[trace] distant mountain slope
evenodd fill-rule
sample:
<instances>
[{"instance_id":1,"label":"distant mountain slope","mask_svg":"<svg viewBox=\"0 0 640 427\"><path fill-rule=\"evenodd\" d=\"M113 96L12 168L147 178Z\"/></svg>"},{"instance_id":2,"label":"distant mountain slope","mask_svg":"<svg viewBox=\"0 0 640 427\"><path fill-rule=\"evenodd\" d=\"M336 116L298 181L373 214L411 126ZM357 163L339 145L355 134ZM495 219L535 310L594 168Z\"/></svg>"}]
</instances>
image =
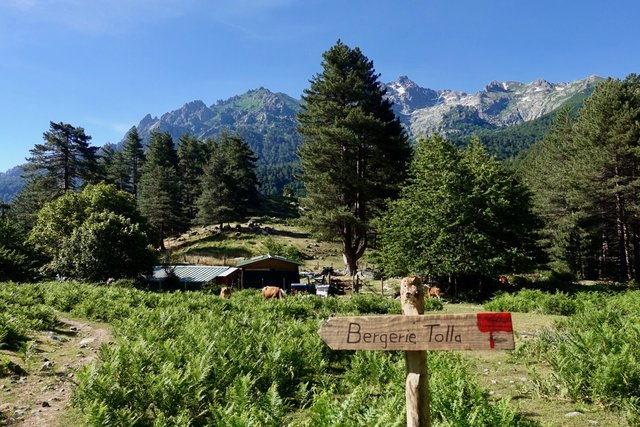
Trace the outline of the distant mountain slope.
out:
<instances>
[{"instance_id":1,"label":"distant mountain slope","mask_svg":"<svg viewBox=\"0 0 640 427\"><path fill-rule=\"evenodd\" d=\"M469 143L472 137L477 136L490 153L501 159L512 158L527 150L537 141L542 139L552 125L557 109L556 109L538 118L515 125L502 127L475 127L471 125L465 128L458 126L458 132L448 135L448 139L458 146L463 147ZM587 97L593 92L596 86L591 86L584 91L576 93L561 105L571 107L572 114L576 115Z\"/></svg>"},{"instance_id":2,"label":"distant mountain slope","mask_svg":"<svg viewBox=\"0 0 640 427\"><path fill-rule=\"evenodd\" d=\"M574 99L584 100L602 78L594 76L568 83L552 83L539 79L527 84L518 82L491 82L481 91L471 94L450 90L436 90L421 88L404 75L394 82L387 84L388 96L394 103L394 110L415 138L436 132L449 137L463 136L483 130L492 130L520 124L537 119L555 110L560 106Z\"/></svg>"},{"instance_id":3,"label":"distant mountain slope","mask_svg":"<svg viewBox=\"0 0 640 427\"><path fill-rule=\"evenodd\" d=\"M244 138L259 157L262 163L269 164L287 163L296 160L295 150L300 143L300 139L296 131L296 114L300 107L299 101L285 94L271 92L263 87L217 103L207 107L203 101L193 101L176 110L164 114L158 118L153 118L149 115L145 116L136 127L143 140L147 140L153 130L170 132L176 142L183 133L189 133L201 139L217 136L223 130L239 134Z\"/></svg>"},{"instance_id":4,"label":"distant mountain slope","mask_svg":"<svg viewBox=\"0 0 640 427\"><path fill-rule=\"evenodd\" d=\"M0 172L0 202L8 202L22 189L23 185L23 180L21 176L24 172L21 166L17 166L11 169L10 169L4 173Z\"/></svg>"},{"instance_id":5,"label":"distant mountain slope","mask_svg":"<svg viewBox=\"0 0 640 427\"><path fill-rule=\"evenodd\" d=\"M415 138L438 132L460 146L467 145L470 135L478 135L491 152L501 158L512 157L525 150L545 133L551 123L553 111L565 103L579 107L601 79L594 76L568 83L550 83L544 80L538 80L528 83L492 81L480 92L470 94L453 90L435 90L421 87L404 75L387 86L387 95L394 103L394 109L407 129L410 136ZM189 133L202 139L216 136L224 130L241 135L259 157L259 178L262 183L261 191L266 194L281 194L285 186L290 185L297 167L296 149L302 141L296 131L297 125L296 114L300 108L300 101L282 93L274 93L263 87L208 106L201 100L192 101L173 111L154 117L148 114L136 125L139 133L145 142L153 130L169 132L177 143L180 136ZM0 199L9 200L22 186L19 172L14 169L0 176Z\"/></svg>"}]
</instances>

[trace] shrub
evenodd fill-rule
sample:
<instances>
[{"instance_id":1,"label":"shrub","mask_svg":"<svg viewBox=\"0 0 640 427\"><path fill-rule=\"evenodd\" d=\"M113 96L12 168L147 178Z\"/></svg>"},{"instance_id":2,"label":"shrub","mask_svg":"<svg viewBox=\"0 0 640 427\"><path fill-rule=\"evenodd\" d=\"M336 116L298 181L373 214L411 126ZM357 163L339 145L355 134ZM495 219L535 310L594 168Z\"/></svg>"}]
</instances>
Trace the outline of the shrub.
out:
<instances>
[{"instance_id":1,"label":"shrub","mask_svg":"<svg viewBox=\"0 0 640 427\"><path fill-rule=\"evenodd\" d=\"M558 292L551 294L538 290L524 289L515 294L501 293L484 305L485 309L493 311L538 312L536 313L563 315L569 315L575 312L577 305L576 300L563 292Z\"/></svg>"},{"instance_id":2,"label":"shrub","mask_svg":"<svg viewBox=\"0 0 640 427\"><path fill-rule=\"evenodd\" d=\"M50 329L56 326L58 321L51 307L44 305L45 300L42 290L36 285L25 285L10 283L0 283L0 348L4 347L14 350L18 349L28 338L30 330L43 330Z\"/></svg>"}]
</instances>

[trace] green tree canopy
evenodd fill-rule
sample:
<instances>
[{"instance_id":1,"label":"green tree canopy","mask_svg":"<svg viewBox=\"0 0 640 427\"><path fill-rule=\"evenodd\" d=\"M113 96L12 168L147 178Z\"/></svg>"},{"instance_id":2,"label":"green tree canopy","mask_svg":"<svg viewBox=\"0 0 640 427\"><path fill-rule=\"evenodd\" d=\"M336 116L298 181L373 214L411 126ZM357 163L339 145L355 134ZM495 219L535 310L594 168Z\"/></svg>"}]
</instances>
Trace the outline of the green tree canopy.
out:
<instances>
[{"instance_id":1,"label":"green tree canopy","mask_svg":"<svg viewBox=\"0 0 640 427\"><path fill-rule=\"evenodd\" d=\"M136 127L134 125L128 132L126 136L123 152L123 162L127 165L129 182L129 191L136 196L138 195L138 185L140 178L142 167L145 161L144 148L142 144L142 139L139 135Z\"/></svg>"},{"instance_id":2,"label":"green tree canopy","mask_svg":"<svg viewBox=\"0 0 640 427\"><path fill-rule=\"evenodd\" d=\"M554 127L528 155L521 170L536 193L536 207L545 221L542 243L546 249L553 267L567 270L585 278L637 279L640 272L640 190L640 78L633 73L623 80L609 79L599 84L593 93L585 102L577 118L573 120L565 114L556 121Z\"/></svg>"},{"instance_id":3,"label":"green tree canopy","mask_svg":"<svg viewBox=\"0 0 640 427\"><path fill-rule=\"evenodd\" d=\"M157 246L164 250L164 238L168 235L175 233L182 229L182 208L180 200L180 192L178 168L178 157L171 137L168 133L152 132L149 143L139 185L139 204L140 210L154 230L155 240Z\"/></svg>"},{"instance_id":4,"label":"green tree canopy","mask_svg":"<svg viewBox=\"0 0 640 427\"><path fill-rule=\"evenodd\" d=\"M60 194L76 188L79 182L86 183L96 182L98 177L98 169L96 152L98 148L89 146L90 136L86 135L83 128L64 123L58 123L50 122L50 130L43 134L44 143L35 145L30 151L32 156L27 159L28 163L25 167L26 171L35 172L44 171L53 187L50 191Z\"/></svg>"},{"instance_id":5,"label":"green tree canopy","mask_svg":"<svg viewBox=\"0 0 640 427\"><path fill-rule=\"evenodd\" d=\"M101 170L101 174L104 182L114 185L118 190L127 191L130 178L129 169L123 152L117 150L113 144L108 144L101 148L100 153L99 165Z\"/></svg>"},{"instance_id":6,"label":"green tree canopy","mask_svg":"<svg viewBox=\"0 0 640 427\"><path fill-rule=\"evenodd\" d=\"M246 217L249 207L255 208L259 204L258 183L256 172L256 163L257 159L250 147L241 137L223 132L218 140L208 140L209 159L204 168L204 174L202 178L202 191L198 201L198 221L203 224L220 224L231 221L240 220Z\"/></svg>"},{"instance_id":7,"label":"green tree canopy","mask_svg":"<svg viewBox=\"0 0 640 427\"><path fill-rule=\"evenodd\" d=\"M69 236L63 240L58 255L50 265L49 269L63 276L67 276L82 280L95 281L102 281L112 278L136 277L138 274L150 272L155 260L155 256L149 245L149 240L140 223L133 223L130 218L107 211L93 213L80 224Z\"/></svg>"},{"instance_id":8,"label":"green tree canopy","mask_svg":"<svg viewBox=\"0 0 640 427\"><path fill-rule=\"evenodd\" d=\"M429 140L419 139L408 182L402 190L401 197L390 204L389 210L380 222L380 258L387 275L405 275L409 273L422 273L435 276L490 276L523 268L530 254L534 224L528 191L521 185L475 140L466 151L461 152L441 137L433 135Z\"/></svg>"},{"instance_id":9,"label":"green tree canopy","mask_svg":"<svg viewBox=\"0 0 640 427\"><path fill-rule=\"evenodd\" d=\"M180 138L178 146L178 164L179 168L182 202L185 212L187 222L191 223L195 220L197 213L197 208L196 201L202 191L201 183L204 172L204 167L209 159L209 154L205 143L197 138L188 134L184 134Z\"/></svg>"},{"instance_id":10,"label":"green tree canopy","mask_svg":"<svg viewBox=\"0 0 640 427\"><path fill-rule=\"evenodd\" d=\"M323 239L341 239L347 272L352 274L357 268L357 262L365 252L371 219L382 213L385 199L397 197L399 186L405 178L411 151L407 138L399 121L394 115L390 101L384 98L385 90L379 81L372 62L358 48L352 49L339 41L323 55L323 71L312 78L310 87L304 91L299 119L299 131L303 138L299 153L301 164L301 177L306 189L306 197L301 200L303 217L314 233Z\"/></svg>"},{"instance_id":11,"label":"green tree canopy","mask_svg":"<svg viewBox=\"0 0 640 427\"><path fill-rule=\"evenodd\" d=\"M36 225L38 213L47 202L55 198L56 194L49 191L55 185L47 175L35 175L26 181L25 185L12 201L8 215L17 225L21 229L25 232L28 232Z\"/></svg>"},{"instance_id":12,"label":"green tree canopy","mask_svg":"<svg viewBox=\"0 0 640 427\"><path fill-rule=\"evenodd\" d=\"M26 243L26 236L14 222L4 218L0 220L0 276L2 280L25 281L32 280L38 276L37 267L39 258L32 246Z\"/></svg>"},{"instance_id":13,"label":"green tree canopy","mask_svg":"<svg viewBox=\"0 0 640 427\"><path fill-rule=\"evenodd\" d=\"M130 276L150 270L153 260L153 254L148 247L149 242L146 223L136 206L136 201L131 194L118 190L113 186L102 183L88 186L81 192L70 192L46 204L39 213L37 222L29 236L29 241L52 261L46 267L48 272L71 276L77 278L95 280L110 277L116 278ZM93 267L88 264L95 263Z\"/></svg>"}]
</instances>

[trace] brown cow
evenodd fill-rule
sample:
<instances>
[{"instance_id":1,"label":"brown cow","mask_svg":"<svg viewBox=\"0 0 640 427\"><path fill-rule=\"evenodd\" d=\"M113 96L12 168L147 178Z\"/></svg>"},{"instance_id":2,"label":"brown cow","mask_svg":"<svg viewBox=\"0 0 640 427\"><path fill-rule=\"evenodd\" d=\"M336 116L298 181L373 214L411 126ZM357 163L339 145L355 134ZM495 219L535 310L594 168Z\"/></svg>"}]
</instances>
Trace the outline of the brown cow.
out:
<instances>
[{"instance_id":1,"label":"brown cow","mask_svg":"<svg viewBox=\"0 0 640 427\"><path fill-rule=\"evenodd\" d=\"M432 297L436 298L440 300L441 298L441 290L439 287L435 286L429 286L431 287L427 287L427 289L426 296L430 298Z\"/></svg>"},{"instance_id":2,"label":"brown cow","mask_svg":"<svg viewBox=\"0 0 640 427\"><path fill-rule=\"evenodd\" d=\"M283 290L279 287L275 286L267 286L262 289L261 294L264 299L277 299L284 298L285 294Z\"/></svg>"},{"instance_id":3,"label":"brown cow","mask_svg":"<svg viewBox=\"0 0 640 427\"><path fill-rule=\"evenodd\" d=\"M225 299L229 299L231 296L231 287L227 286L223 286L220 291L220 298Z\"/></svg>"}]
</instances>

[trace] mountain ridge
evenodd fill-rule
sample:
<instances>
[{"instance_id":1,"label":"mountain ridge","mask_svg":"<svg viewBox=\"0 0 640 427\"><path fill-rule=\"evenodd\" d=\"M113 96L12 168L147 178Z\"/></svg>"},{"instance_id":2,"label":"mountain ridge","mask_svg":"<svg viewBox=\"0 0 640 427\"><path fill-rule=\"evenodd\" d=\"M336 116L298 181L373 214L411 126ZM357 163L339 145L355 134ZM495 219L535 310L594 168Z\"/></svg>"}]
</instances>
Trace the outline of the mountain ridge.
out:
<instances>
[{"instance_id":1,"label":"mountain ridge","mask_svg":"<svg viewBox=\"0 0 640 427\"><path fill-rule=\"evenodd\" d=\"M550 121L546 116L565 103L581 104L602 78L594 75L568 83L551 83L541 78L528 83L491 81L482 89L473 93L447 89L438 90L422 87L405 75L385 85L388 99L394 103L393 109L407 130L409 137L418 138L436 132L446 136L460 146L464 146L470 135L479 133L491 152L499 157L511 157L526 149L543 134ZM296 150L302 141L296 130L297 126L296 114L300 109L300 100L283 93L260 87L208 105L203 100L194 100L184 103L181 107L158 116L146 114L135 128L146 143L152 131L156 130L170 133L176 142L185 133L204 139L217 136L222 131L237 133L246 140L259 158L259 173L265 194L281 194L283 189L293 178L297 162ZM0 199L9 200L22 188L21 180L14 168L0 175ZM528 128L526 138L516 135L513 139L505 129L544 118L544 125L529 127L537 129L533 133ZM490 140L493 132L501 136L494 141ZM503 144L511 144L504 150Z\"/></svg>"},{"instance_id":2,"label":"mountain ridge","mask_svg":"<svg viewBox=\"0 0 640 427\"><path fill-rule=\"evenodd\" d=\"M586 92L590 93L603 78L593 75L582 79L570 82L551 83L543 79L538 79L528 83L514 81L500 82L495 80L489 83L480 91L473 93L451 90L437 90L422 88L405 76L401 76L398 80L387 84L388 98L394 102L394 110L414 138L436 132L447 136L456 133L469 119L476 122L483 122L485 127L499 128L518 124L539 118L555 110L574 96Z\"/></svg>"}]
</instances>

